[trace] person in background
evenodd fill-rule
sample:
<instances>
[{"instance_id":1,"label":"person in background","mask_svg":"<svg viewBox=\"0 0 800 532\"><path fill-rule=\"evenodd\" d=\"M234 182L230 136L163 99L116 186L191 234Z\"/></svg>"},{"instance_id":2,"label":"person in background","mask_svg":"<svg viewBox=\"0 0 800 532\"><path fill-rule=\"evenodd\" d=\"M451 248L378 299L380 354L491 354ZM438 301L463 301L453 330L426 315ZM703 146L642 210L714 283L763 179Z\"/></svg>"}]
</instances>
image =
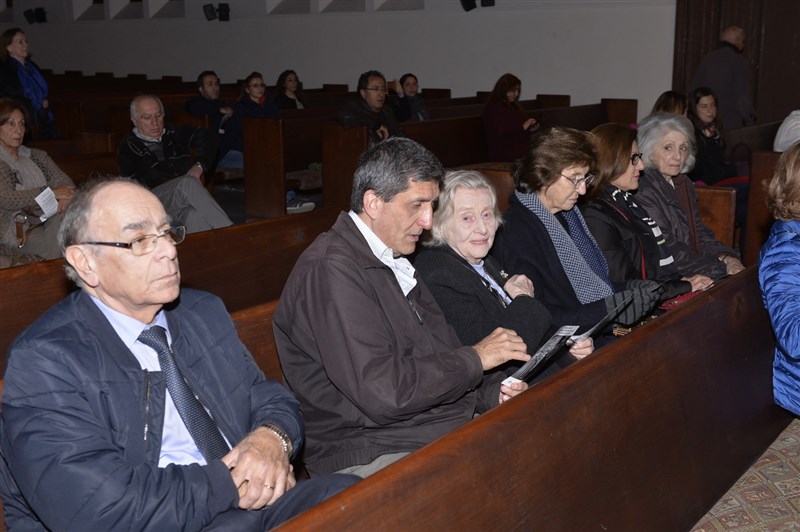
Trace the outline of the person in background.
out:
<instances>
[{"instance_id":1,"label":"person in background","mask_svg":"<svg viewBox=\"0 0 800 532\"><path fill-rule=\"evenodd\" d=\"M447 173L431 229L432 238L414 260L414 267L431 291L448 322L453 326L461 342L467 345L476 344L498 327L514 330L525 342L528 352L533 353L546 338L552 324L551 314L542 303L535 298L535 289L529 278L523 275L509 275L497 261L488 254L493 244L496 231L502 221L493 187L480 172L461 170ZM582 358L593 352L593 340L589 338L569 350L570 357L565 352L541 367L536 380L553 374L576 359ZM520 366L512 362L495 370L510 374Z\"/></svg>"},{"instance_id":2,"label":"person in background","mask_svg":"<svg viewBox=\"0 0 800 532\"><path fill-rule=\"evenodd\" d=\"M177 246L184 239L185 228L173 225L158 198L136 181L116 178L92 182L79 190L65 213L58 240L65 258L67 275L79 288L41 316L10 347L4 382L0 440L0 489L9 530L176 530L260 532L274 527L358 481L353 476L330 476L296 482L291 463L303 443L303 422L297 401L281 384L267 379L238 337L234 324L220 299L206 292L181 288Z\"/></svg>"},{"instance_id":3,"label":"person in background","mask_svg":"<svg viewBox=\"0 0 800 532\"><path fill-rule=\"evenodd\" d=\"M28 148L22 144L26 130L25 109L20 101L2 97L0 101L0 248L0 267L7 267L43 259L53 259L61 256L57 236L63 212L70 202L75 190L73 182L53 161L44 151ZM44 213L35 199L42 196L57 204L57 210L42 223L41 218Z\"/></svg>"},{"instance_id":4,"label":"person in background","mask_svg":"<svg viewBox=\"0 0 800 532\"><path fill-rule=\"evenodd\" d=\"M774 397L777 404L800 416L800 140L789 147L779 159L773 176L766 186L768 208L775 219L768 239L761 250L759 258L759 281L764 304L769 314L776 340L773 374Z\"/></svg>"},{"instance_id":5,"label":"person in background","mask_svg":"<svg viewBox=\"0 0 800 532\"><path fill-rule=\"evenodd\" d=\"M717 97L709 87L700 87L690 92L688 117L694 126L697 149L694 166L688 175L695 181L701 181L707 185L714 185L738 175L736 165L724 162L724 139L718 119Z\"/></svg>"},{"instance_id":6,"label":"person in background","mask_svg":"<svg viewBox=\"0 0 800 532\"><path fill-rule=\"evenodd\" d=\"M218 146L216 166L221 169L234 168L243 169L243 154L242 137L240 132L228 131L234 123L231 119L234 113L234 107L220 99L220 80L214 71L207 70L200 73L197 79L198 94L189 98L185 105L186 111L194 117L206 117L209 130L217 138Z\"/></svg>"},{"instance_id":7,"label":"person in background","mask_svg":"<svg viewBox=\"0 0 800 532\"><path fill-rule=\"evenodd\" d=\"M687 173L693 167L695 159L695 134L691 121L684 117L668 113L655 113L648 116L639 124L637 142L642 153L645 169L639 180L639 188L634 197L637 204L642 207L659 226L666 240L667 248L675 259L681 275L701 274L716 280L725 276L735 274L744 269L737 252L716 239L713 232L700 219L695 188Z\"/></svg>"},{"instance_id":8,"label":"person in background","mask_svg":"<svg viewBox=\"0 0 800 532\"><path fill-rule=\"evenodd\" d=\"M781 152L785 151L794 143L800 140L800 110L794 110L784 119L777 132L774 141L773 147L774 151Z\"/></svg>"},{"instance_id":9,"label":"person in background","mask_svg":"<svg viewBox=\"0 0 800 532\"><path fill-rule=\"evenodd\" d=\"M631 301L620 312L615 320L626 325L635 324L648 315L659 299L657 282L638 279L628 281L622 285L611 282L604 257L575 205L595 178L590 172L595 165L596 151L589 139L588 133L574 129L554 127L535 136L526 157L517 164L514 177L516 188L505 216L505 222L497 234L491 253L508 271L527 276L536 288L536 298L549 308L556 326L573 325L592 327L625 300Z\"/></svg>"},{"instance_id":10,"label":"person in background","mask_svg":"<svg viewBox=\"0 0 800 532\"><path fill-rule=\"evenodd\" d=\"M695 73L691 86L692 90L701 87L709 87L719 98L719 114L722 127L726 130L752 125L756 123L756 115L751 94L751 66L742 54L745 42L744 30L736 26L728 26L721 33L719 47L705 55Z\"/></svg>"},{"instance_id":11,"label":"person in background","mask_svg":"<svg viewBox=\"0 0 800 532\"><path fill-rule=\"evenodd\" d=\"M419 87L417 78L414 74L408 73L400 77L399 81L392 81L389 85L389 89L395 93L390 96L389 102L397 119L401 122L427 120L431 118L425 107L425 103L419 92Z\"/></svg>"},{"instance_id":12,"label":"person in background","mask_svg":"<svg viewBox=\"0 0 800 532\"><path fill-rule=\"evenodd\" d=\"M688 292L705 289L714 282L708 277L701 275L681 275L660 228L644 209L637 204L634 195L639 186L639 180L644 166L636 139L636 131L622 124L610 123L593 128L590 138L597 150L596 180L590 187L581 210L587 225L606 259L610 280L615 283L624 283L631 279L650 279L662 284L661 299L666 300Z\"/></svg>"},{"instance_id":13,"label":"person in background","mask_svg":"<svg viewBox=\"0 0 800 532\"><path fill-rule=\"evenodd\" d=\"M676 91L670 90L661 94L656 101L651 112L666 112L686 116L688 107L687 100L685 95Z\"/></svg>"},{"instance_id":14,"label":"person in background","mask_svg":"<svg viewBox=\"0 0 800 532\"><path fill-rule=\"evenodd\" d=\"M279 110L288 109L302 109L306 108L306 104L303 92L302 84L294 70L284 70L278 77L275 88L275 101Z\"/></svg>"},{"instance_id":15,"label":"person in background","mask_svg":"<svg viewBox=\"0 0 800 532\"><path fill-rule=\"evenodd\" d=\"M369 131L371 145L391 137L404 137L405 135L397 120L390 106L385 105L388 92L386 80L382 73L372 70L361 74L358 81L357 88L360 97L358 100L349 102L339 109L339 121L345 129L358 126L366 126Z\"/></svg>"},{"instance_id":16,"label":"person in background","mask_svg":"<svg viewBox=\"0 0 800 532\"><path fill-rule=\"evenodd\" d=\"M12 28L5 31L0 38L0 96L9 97L23 101L29 116L33 118L33 132L35 138L43 140L55 139L59 137L49 100L48 85L37 65L30 58L29 47L25 33L19 28Z\"/></svg>"},{"instance_id":17,"label":"person in background","mask_svg":"<svg viewBox=\"0 0 800 532\"><path fill-rule=\"evenodd\" d=\"M491 162L513 161L522 157L526 154L530 143L531 133L538 125L535 118L527 117L519 101L521 86L521 80L512 74L506 73L499 78L495 84L483 113L483 121L485 134L488 147L488 155Z\"/></svg>"}]
</instances>

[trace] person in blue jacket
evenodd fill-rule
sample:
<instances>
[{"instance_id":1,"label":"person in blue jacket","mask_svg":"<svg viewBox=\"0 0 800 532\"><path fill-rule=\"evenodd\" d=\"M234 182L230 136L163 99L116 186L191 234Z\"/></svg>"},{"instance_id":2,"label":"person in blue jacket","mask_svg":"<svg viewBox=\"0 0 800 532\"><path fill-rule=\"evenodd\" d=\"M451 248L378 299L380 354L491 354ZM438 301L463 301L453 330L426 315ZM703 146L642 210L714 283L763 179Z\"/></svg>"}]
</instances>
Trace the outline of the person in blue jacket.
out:
<instances>
[{"instance_id":1,"label":"person in blue jacket","mask_svg":"<svg viewBox=\"0 0 800 532\"><path fill-rule=\"evenodd\" d=\"M773 225L768 239L761 251L759 261L759 279L763 300L769 314L776 338L776 346L773 370L774 402L800 416L800 142L795 142L780 158L774 175L767 187L767 205L776 220Z\"/></svg>"}]
</instances>

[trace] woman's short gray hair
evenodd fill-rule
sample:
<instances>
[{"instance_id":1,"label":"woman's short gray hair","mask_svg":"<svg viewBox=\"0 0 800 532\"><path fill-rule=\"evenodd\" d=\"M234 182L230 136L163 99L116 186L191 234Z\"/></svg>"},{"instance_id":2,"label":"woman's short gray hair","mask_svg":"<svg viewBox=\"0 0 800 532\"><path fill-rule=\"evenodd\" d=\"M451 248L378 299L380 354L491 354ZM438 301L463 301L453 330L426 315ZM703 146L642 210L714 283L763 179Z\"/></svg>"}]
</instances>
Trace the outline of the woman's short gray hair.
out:
<instances>
[{"instance_id":1,"label":"woman's short gray hair","mask_svg":"<svg viewBox=\"0 0 800 532\"><path fill-rule=\"evenodd\" d=\"M433 238L425 245L436 246L448 244L445 235L445 230L451 222L455 212L454 197L457 189L462 188L477 190L483 189L488 191L491 197L496 222L498 226L502 223L501 214L498 207L495 188L481 172L469 170L447 171L442 191L438 199L438 206L435 212L431 232Z\"/></svg>"},{"instance_id":2,"label":"woman's short gray hair","mask_svg":"<svg viewBox=\"0 0 800 532\"><path fill-rule=\"evenodd\" d=\"M658 168L658 163L656 157L656 153L663 138L668 134L676 131L685 135L689 146L689 152L680 173L688 173L695 166L696 142L694 127L688 118L670 113L658 112L649 115L638 126L637 142L640 150L643 154L643 160L646 167L651 168Z\"/></svg>"}]
</instances>

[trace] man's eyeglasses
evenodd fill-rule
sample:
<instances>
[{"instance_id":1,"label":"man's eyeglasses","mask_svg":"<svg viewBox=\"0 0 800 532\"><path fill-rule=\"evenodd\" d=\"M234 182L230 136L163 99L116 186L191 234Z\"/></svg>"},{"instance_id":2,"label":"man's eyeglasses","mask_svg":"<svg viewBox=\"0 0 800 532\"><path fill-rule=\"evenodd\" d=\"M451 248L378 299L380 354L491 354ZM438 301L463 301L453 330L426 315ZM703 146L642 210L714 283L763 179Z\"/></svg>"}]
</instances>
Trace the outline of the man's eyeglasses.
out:
<instances>
[{"instance_id":1,"label":"man's eyeglasses","mask_svg":"<svg viewBox=\"0 0 800 532\"><path fill-rule=\"evenodd\" d=\"M372 88L367 88L364 90L372 91L380 93L384 93L384 94L388 93L388 90L386 88L380 87L370 87Z\"/></svg>"},{"instance_id":2,"label":"man's eyeglasses","mask_svg":"<svg viewBox=\"0 0 800 532\"><path fill-rule=\"evenodd\" d=\"M577 191L582 185L588 186L595 180L596 176L592 174L587 174L584 176L579 178L566 176L562 174L558 174L562 177L566 179L571 182L574 186Z\"/></svg>"},{"instance_id":3,"label":"man's eyeglasses","mask_svg":"<svg viewBox=\"0 0 800 532\"><path fill-rule=\"evenodd\" d=\"M641 161L643 157L643 153L633 153L630 158L631 163L634 167L635 166Z\"/></svg>"},{"instance_id":4,"label":"man's eyeglasses","mask_svg":"<svg viewBox=\"0 0 800 532\"><path fill-rule=\"evenodd\" d=\"M174 245L180 244L184 239L186 234L186 230L184 226L175 226L170 228L159 234L152 234L144 235L135 239L128 243L116 242L105 242L93 241L80 243L83 245L98 245L129 249L133 255L138 256L149 254L155 249L158 239L164 237Z\"/></svg>"}]
</instances>

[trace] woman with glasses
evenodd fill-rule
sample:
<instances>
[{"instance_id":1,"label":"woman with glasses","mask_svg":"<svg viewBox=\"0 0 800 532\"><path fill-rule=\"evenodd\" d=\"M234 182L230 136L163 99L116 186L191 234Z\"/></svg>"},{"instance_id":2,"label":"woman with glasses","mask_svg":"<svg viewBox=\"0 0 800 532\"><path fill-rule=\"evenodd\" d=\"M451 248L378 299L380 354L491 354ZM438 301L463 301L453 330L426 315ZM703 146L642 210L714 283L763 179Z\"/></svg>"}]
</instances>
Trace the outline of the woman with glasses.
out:
<instances>
[{"instance_id":1,"label":"woman with glasses","mask_svg":"<svg viewBox=\"0 0 800 532\"><path fill-rule=\"evenodd\" d=\"M273 99L266 91L266 86L264 82L263 77L259 72L253 72L245 78L242 90L242 94L237 104L237 110L233 116L238 116L240 120L244 117L261 118L259 117L277 118L279 114L277 105Z\"/></svg>"},{"instance_id":2,"label":"woman with glasses","mask_svg":"<svg viewBox=\"0 0 800 532\"><path fill-rule=\"evenodd\" d=\"M636 131L622 124L607 123L592 130L590 138L597 151L596 179L586 194L587 203L580 208L588 227L606 259L610 280L615 283L623 283L633 279L648 279L663 283L662 299L668 299L689 292L706 288L714 282L708 277L701 275L681 275L659 227L642 207L637 204L634 197L644 166L636 139Z\"/></svg>"},{"instance_id":3,"label":"woman with glasses","mask_svg":"<svg viewBox=\"0 0 800 532\"><path fill-rule=\"evenodd\" d=\"M19 265L39 260L60 257L61 253L57 241L57 235L61 220L61 214L70 202L75 190L72 181L52 160L44 151L28 148L22 145L27 126L24 108L20 102L3 97L0 101L0 249L0 267ZM54 212L45 212L39 202L50 205Z\"/></svg>"},{"instance_id":4,"label":"woman with glasses","mask_svg":"<svg viewBox=\"0 0 800 532\"><path fill-rule=\"evenodd\" d=\"M609 277L607 263L575 205L594 179L590 171L595 164L595 150L586 132L565 128L553 128L535 137L531 144L530 151L515 169L516 192L510 197L510 206L505 216L505 223L497 235L492 255L511 272L526 275L536 288L536 297L550 310L556 325L593 326L609 312L627 300L616 320L624 324L636 323L650 312L659 298L657 282L634 280L624 283L613 283Z\"/></svg>"},{"instance_id":5,"label":"woman with glasses","mask_svg":"<svg viewBox=\"0 0 800 532\"><path fill-rule=\"evenodd\" d=\"M687 173L693 167L695 160L695 138L692 123L686 117L665 113L654 113L645 118L639 125L637 140L642 153L645 170L640 177L638 190L634 197L637 204L645 210L659 226L665 237L667 248L676 261L680 275L701 274L714 279L737 273L744 269L737 252L716 239L712 231L700 219L695 188Z\"/></svg>"},{"instance_id":6,"label":"woman with glasses","mask_svg":"<svg viewBox=\"0 0 800 532\"><path fill-rule=\"evenodd\" d=\"M536 129L537 123L536 119L526 116L519 100L521 88L521 79L507 72L496 81L483 114L484 129L488 147L489 160L494 162L513 161L524 156L528 148L532 131Z\"/></svg>"},{"instance_id":7,"label":"woman with glasses","mask_svg":"<svg viewBox=\"0 0 800 532\"><path fill-rule=\"evenodd\" d=\"M493 244L496 231L501 221L494 188L479 171L462 171L448 172L434 215L431 240L415 259L414 266L434 296L439 306L464 345L474 345L500 327L512 329L523 339L530 354L534 353L551 327L551 314L537 298L531 281L524 275L508 275L494 258L487 256ZM569 350L573 357L581 358L593 352L593 341L588 339ZM539 375L543 377L553 373L561 366L572 362L571 357L561 357L548 365Z\"/></svg>"}]
</instances>

